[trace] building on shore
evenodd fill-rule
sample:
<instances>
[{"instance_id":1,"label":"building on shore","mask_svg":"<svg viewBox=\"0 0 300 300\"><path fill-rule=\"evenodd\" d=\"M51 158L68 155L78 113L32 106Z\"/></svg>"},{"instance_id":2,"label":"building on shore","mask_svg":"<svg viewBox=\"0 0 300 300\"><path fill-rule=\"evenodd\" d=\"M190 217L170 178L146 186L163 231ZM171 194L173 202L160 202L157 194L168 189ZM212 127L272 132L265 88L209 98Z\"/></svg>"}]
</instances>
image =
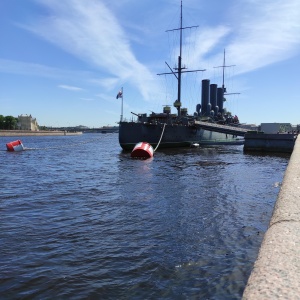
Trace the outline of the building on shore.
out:
<instances>
[{"instance_id":1,"label":"building on shore","mask_svg":"<svg viewBox=\"0 0 300 300\"><path fill-rule=\"evenodd\" d=\"M258 129L263 132L268 134L285 133L291 133L295 131L299 131L300 127L300 125L293 125L290 123L261 123L261 124Z\"/></svg>"},{"instance_id":2,"label":"building on shore","mask_svg":"<svg viewBox=\"0 0 300 300\"><path fill-rule=\"evenodd\" d=\"M22 130L39 131L39 127L36 118L33 118L30 113L30 115L24 114L22 114L18 116L18 127L21 131Z\"/></svg>"}]
</instances>

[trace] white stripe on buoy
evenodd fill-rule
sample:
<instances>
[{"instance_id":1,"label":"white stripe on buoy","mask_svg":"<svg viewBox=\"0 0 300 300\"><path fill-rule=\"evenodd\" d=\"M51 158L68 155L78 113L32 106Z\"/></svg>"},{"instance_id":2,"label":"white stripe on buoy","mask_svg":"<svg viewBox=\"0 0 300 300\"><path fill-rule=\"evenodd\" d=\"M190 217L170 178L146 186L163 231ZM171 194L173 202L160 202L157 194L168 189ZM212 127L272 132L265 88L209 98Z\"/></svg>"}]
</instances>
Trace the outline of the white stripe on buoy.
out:
<instances>
[{"instance_id":1,"label":"white stripe on buoy","mask_svg":"<svg viewBox=\"0 0 300 300\"><path fill-rule=\"evenodd\" d=\"M152 146L149 143L145 142L141 142L137 144L136 144L134 148L131 153L131 157L136 158L143 158L145 159L153 157L153 155L154 151Z\"/></svg>"},{"instance_id":2,"label":"white stripe on buoy","mask_svg":"<svg viewBox=\"0 0 300 300\"><path fill-rule=\"evenodd\" d=\"M15 151L20 151L24 150L24 147L21 141L19 140L17 140L6 144L7 150L8 151L12 152Z\"/></svg>"}]
</instances>

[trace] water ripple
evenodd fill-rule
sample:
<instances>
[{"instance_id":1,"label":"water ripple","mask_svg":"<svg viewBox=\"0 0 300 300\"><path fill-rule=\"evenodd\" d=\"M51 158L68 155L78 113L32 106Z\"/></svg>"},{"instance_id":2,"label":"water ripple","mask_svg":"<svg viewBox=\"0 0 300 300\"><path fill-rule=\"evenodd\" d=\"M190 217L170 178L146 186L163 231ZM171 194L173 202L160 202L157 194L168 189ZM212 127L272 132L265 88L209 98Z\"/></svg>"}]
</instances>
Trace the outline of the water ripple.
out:
<instances>
[{"instance_id":1,"label":"water ripple","mask_svg":"<svg viewBox=\"0 0 300 300\"><path fill-rule=\"evenodd\" d=\"M250 155L244 154L241 146L158 150L152 160L143 161L130 159L129 153L120 151L116 134L106 135L87 134L77 137L22 137L23 144L29 148L41 148L19 153L0 152L2 164L0 178L1 189L0 210L0 241L1 245L0 268L1 274L0 289L1 299L169 299L240 299L270 218L289 156ZM67 143L73 145L68 149L58 147ZM7 143L9 138L0 138L1 145Z\"/></svg>"}]
</instances>

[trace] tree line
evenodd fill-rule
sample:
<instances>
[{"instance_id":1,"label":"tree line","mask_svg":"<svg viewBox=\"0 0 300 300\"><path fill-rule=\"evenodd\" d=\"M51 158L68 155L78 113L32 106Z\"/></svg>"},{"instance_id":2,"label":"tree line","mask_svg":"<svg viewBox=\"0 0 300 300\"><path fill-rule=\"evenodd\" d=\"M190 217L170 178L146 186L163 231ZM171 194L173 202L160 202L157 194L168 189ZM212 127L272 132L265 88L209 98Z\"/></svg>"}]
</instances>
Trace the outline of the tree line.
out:
<instances>
[{"instance_id":1,"label":"tree line","mask_svg":"<svg viewBox=\"0 0 300 300\"><path fill-rule=\"evenodd\" d=\"M5 130L12 130L17 129L18 120L19 119L12 116L6 116L0 115L0 129Z\"/></svg>"}]
</instances>

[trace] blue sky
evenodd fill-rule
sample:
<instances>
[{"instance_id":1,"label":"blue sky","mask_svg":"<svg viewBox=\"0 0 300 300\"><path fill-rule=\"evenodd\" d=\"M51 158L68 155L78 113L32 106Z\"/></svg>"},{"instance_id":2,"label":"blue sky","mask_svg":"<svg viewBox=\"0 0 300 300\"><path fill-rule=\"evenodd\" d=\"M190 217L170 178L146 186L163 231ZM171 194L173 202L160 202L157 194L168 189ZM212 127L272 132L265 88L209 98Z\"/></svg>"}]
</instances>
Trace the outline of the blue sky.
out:
<instances>
[{"instance_id":1,"label":"blue sky","mask_svg":"<svg viewBox=\"0 0 300 300\"><path fill-rule=\"evenodd\" d=\"M117 125L121 112L121 99L115 99L118 92L122 86L124 90L124 118L132 119L131 112L140 113L161 112L164 105L172 105L176 97L176 81L173 75L161 76L156 74L170 71L165 62L172 67L176 66L178 53L178 32L165 32L179 27L180 0L4 0L0 0L0 114L17 116L21 114L30 114L35 117L40 125L53 126L70 126L85 125L91 127ZM244 123L285 122L300 124L300 92L300 0L223 0L183 0L183 26L200 26L184 31L183 63L189 70L206 68L205 72L189 73L183 76L182 104L192 115L197 103L201 103L201 79L210 79L212 83L222 84L222 68L214 68L223 64L223 50L226 49L226 65L235 65L225 69L225 82L228 91L241 94L228 96L225 105L229 111L239 116L240 121ZM171 112L176 113L175 107Z\"/></svg>"}]
</instances>

